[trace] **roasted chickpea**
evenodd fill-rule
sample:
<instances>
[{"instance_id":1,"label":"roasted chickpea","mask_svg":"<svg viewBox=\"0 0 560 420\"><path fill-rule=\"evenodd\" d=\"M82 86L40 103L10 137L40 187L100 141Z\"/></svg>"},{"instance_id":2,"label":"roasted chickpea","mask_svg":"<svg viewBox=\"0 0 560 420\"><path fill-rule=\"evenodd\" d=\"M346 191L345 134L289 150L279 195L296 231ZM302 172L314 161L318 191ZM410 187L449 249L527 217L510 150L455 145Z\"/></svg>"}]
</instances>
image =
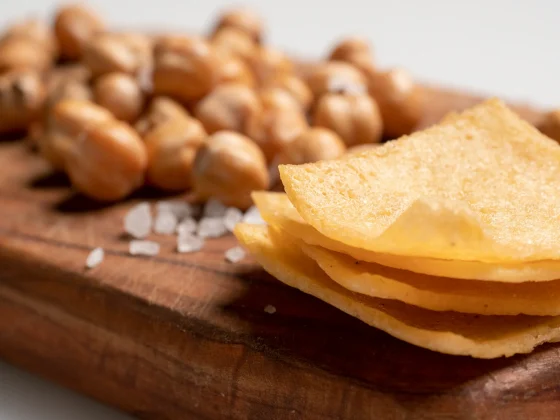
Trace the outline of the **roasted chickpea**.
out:
<instances>
[{"instance_id":1,"label":"roasted chickpea","mask_svg":"<svg viewBox=\"0 0 560 420\"><path fill-rule=\"evenodd\" d=\"M55 169L60 170L65 169L64 150L72 142L82 137L91 126L106 121L114 119L111 113L102 107L98 106L81 96L79 88L68 88L76 85L64 85L60 91L54 92L49 100L45 117L42 135L38 139L39 152L51 165ZM70 96L70 89L77 89Z\"/></svg>"},{"instance_id":2,"label":"roasted chickpea","mask_svg":"<svg viewBox=\"0 0 560 420\"><path fill-rule=\"evenodd\" d=\"M94 96L97 103L110 111L117 119L130 122L136 120L140 115L144 106L144 96L136 79L129 75L124 73L109 73L96 80L94 87Z\"/></svg>"},{"instance_id":3,"label":"roasted chickpea","mask_svg":"<svg viewBox=\"0 0 560 420\"><path fill-rule=\"evenodd\" d=\"M309 109L313 100L313 95L309 87L302 79L293 74L286 73L278 75L267 83L266 87L282 89L291 94L299 103L304 110Z\"/></svg>"},{"instance_id":4,"label":"roasted chickpea","mask_svg":"<svg viewBox=\"0 0 560 420\"><path fill-rule=\"evenodd\" d=\"M13 37L0 42L0 73L12 70L32 69L42 71L48 69L52 64L53 58L49 51L45 49L39 44L29 39L21 37Z\"/></svg>"},{"instance_id":5,"label":"roasted chickpea","mask_svg":"<svg viewBox=\"0 0 560 420\"><path fill-rule=\"evenodd\" d=\"M148 156L148 163L147 178L149 183L162 189L173 191L181 191L189 189L192 184L192 169L195 156L197 151L205 142L207 135L201 123L194 118L181 118L166 121L150 132L144 139Z\"/></svg>"},{"instance_id":6,"label":"roasted chickpea","mask_svg":"<svg viewBox=\"0 0 560 420\"><path fill-rule=\"evenodd\" d=\"M219 56L207 42L200 38L175 37L163 37L156 43L155 50L153 82L155 94L171 96L183 101L197 100L209 93L220 80Z\"/></svg>"},{"instance_id":7,"label":"roasted chickpea","mask_svg":"<svg viewBox=\"0 0 560 420\"><path fill-rule=\"evenodd\" d=\"M219 79L219 83L236 83L243 84L250 87L254 87L256 84L255 78L249 66L240 58L234 55L227 53L221 53L219 60L219 68L220 74Z\"/></svg>"},{"instance_id":8,"label":"roasted chickpea","mask_svg":"<svg viewBox=\"0 0 560 420\"><path fill-rule=\"evenodd\" d=\"M86 43L83 52L83 62L90 70L93 76L97 76L113 72L120 72L124 73L135 74L143 68L150 65L149 60L149 46L147 40L145 45L139 44L132 35L107 33L103 33L95 36Z\"/></svg>"},{"instance_id":9,"label":"roasted chickpea","mask_svg":"<svg viewBox=\"0 0 560 420\"><path fill-rule=\"evenodd\" d=\"M4 42L6 40L16 38L21 39L25 39L39 45L42 49L47 51L51 58L55 58L58 54L58 44L54 33L51 27L43 21L36 19L29 19L18 23L17 23L9 28L7 32L2 37L0 42Z\"/></svg>"},{"instance_id":10,"label":"roasted chickpea","mask_svg":"<svg viewBox=\"0 0 560 420\"><path fill-rule=\"evenodd\" d=\"M152 100L146 112L137 122L135 126L136 129L142 137L146 136L150 132L169 120L184 119L190 117L190 115L186 109L179 103L170 98L162 96L160 96L152 99Z\"/></svg>"},{"instance_id":11,"label":"roasted chickpea","mask_svg":"<svg viewBox=\"0 0 560 420\"><path fill-rule=\"evenodd\" d=\"M53 112L56 128L61 135L57 143L58 150L61 154L65 169L72 183L76 189L91 198L102 201L112 201L124 198L137 188L142 185L147 164L147 155L145 146L135 130L129 124L117 120L106 110L88 101L64 100L56 105Z\"/></svg>"},{"instance_id":12,"label":"roasted chickpea","mask_svg":"<svg viewBox=\"0 0 560 420\"><path fill-rule=\"evenodd\" d=\"M308 128L306 117L299 103L289 93L282 89L274 88L268 88L261 93L262 112L254 115L254 117L249 119L247 125L247 134L262 150L268 162L272 162L278 154L282 152L285 148L289 147L292 141Z\"/></svg>"},{"instance_id":13,"label":"roasted chickpea","mask_svg":"<svg viewBox=\"0 0 560 420\"><path fill-rule=\"evenodd\" d=\"M212 197L216 198L226 205L245 209L252 206L251 191L267 189L269 185L269 176L264 155L257 145L248 138L240 134L228 131L220 131L209 137L206 142L199 150L195 159L193 169L194 195L200 200L206 200Z\"/></svg>"},{"instance_id":14,"label":"roasted chickpea","mask_svg":"<svg viewBox=\"0 0 560 420\"><path fill-rule=\"evenodd\" d=\"M81 58L85 44L96 34L100 32L104 29L104 25L101 19L92 11L80 5L70 5L61 8L58 12L55 17L54 27L60 50L61 55L65 58L73 60L77 60Z\"/></svg>"},{"instance_id":15,"label":"roasted chickpea","mask_svg":"<svg viewBox=\"0 0 560 420\"><path fill-rule=\"evenodd\" d=\"M55 169L62 170L64 165L61 154L58 151L57 146L59 138L65 136L61 132L57 130L57 125L52 115L54 108L58 102L67 99L74 99L82 101L88 101L92 99L92 93L89 86L80 81L71 79L59 80L56 85L51 86L43 108L43 113L42 118L34 122L31 141L33 141L38 148L39 152L51 165Z\"/></svg>"},{"instance_id":16,"label":"roasted chickpea","mask_svg":"<svg viewBox=\"0 0 560 420\"><path fill-rule=\"evenodd\" d=\"M343 92L347 91L354 92L367 92L367 82L363 74L351 64L339 61L328 61L330 62L321 63L315 67L309 75L307 82L314 96L317 100L324 94L335 92Z\"/></svg>"},{"instance_id":17,"label":"roasted chickpea","mask_svg":"<svg viewBox=\"0 0 560 420\"><path fill-rule=\"evenodd\" d=\"M242 59L247 60L255 53L256 45L253 39L243 31L234 27L224 27L216 32L213 36L211 40L212 45L217 49L226 53L235 55Z\"/></svg>"},{"instance_id":18,"label":"roasted chickpea","mask_svg":"<svg viewBox=\"0 0 560 420\"><path fill-rule=\"evenodd\" d=\"M222 29L227 28L234 28L244 32L256 42L261 42L263 37L263 23L261 18L255 12L245 8L237 8L225 12L218 21L215 27L214 33L218 32Z\"/></svg>"},{"instance_id":19,"label":"roasted chickpea","mask_svg":"<svg viewBox=\"0 0 560 420\"><path fill-rule=\"evenodd\" d=\"M321 97L314 112L313 120L314 125L331 129L341 137L347 146L353 146L359 144L376 143L381 141L383 130L383 124L379 110L375 100L366 94L357 95L347 94L326 94Z\"/></svg>"},{"instance_id":20,"label":"roasted chickpea","mask_svg":"<svg viewBox=\"0 0 560 420\"><path fill-rule=\"evenodd\" d=\"M371 47L369 43L366 39L359 37L349 37L342 40L335 45L329 55L329 60L351 62L355 56L367 56L371 57L373 55Z\"/></svg>"},{"instance_id":21,"label":"roasted chickpea","mask_svg":"<svg viewBox=\"0 0 560 420\"><path fill-rule=\"evenodd\" d=\"M11 71L0 76L0 133L4 133L18 131L26 129L29 124L39 116L46 97L46 89L41 77L36 72L30 71Z\"/></svg>"},{"instance_id":22,"label":"roasted chickpea","mask_svg":"<svg viewBox=\"0 0 560 420\"><path fill-rule=\"evenodd\" d=\"M67 83L69 81L79 82L85 84L89 83L91 76L89 69L80 63L69 64L59 65L51 69L46 76L46 82L48 90L51 91L55 89L60 85Z\"/></svg>"},{"instance_id":23,"label":"roasted chickpea","mask_svg":"<svg viewBox=\"0 0 560 420\"><path fill-rule=\"evenodd\" d=\"M323 160L329 160L336 159L342 156L346 149L345 144L339 136L329 129L317 127L313 127L308 129L301 134L286 148L281 153L278 158L278 162L282 164L301 164Z\"/></svg>"},{"instance_id":24,"label":"roasted chickpea","mask_svg":"<svg viewBox=\"0 0 560 420\"><path fill-rule=\"evenodd\" d=\"M252 55L247 60L259 84L264 84L268 81L282 74L290 73L294 73L294 64L285 54L280 51L267 47L261 47L256 49Z\"/></svg>"},{"instance_id":25,"label":"roasted chickpea","mask_svg":"<svg viewBox=\"0 0 560 420\"><path fill-rule=\"evenodd\" d=\"M560 142L560 110L554 110L547 113L539 124L537 124L537 128L545 135L558 142Z\"/></svg>"},{"instance_id":26,"label":"roasted chickpea","mask_svg":"<svg viewBox=\"0 0 560 420\"><path fill-rule=\"evenodd\" d=\"M382 116L384 128L384 133L387 137L394 138L409 134L418 126L422 116L422 91L420 87L415 84L409 73L402 69L394 69L389 71L376 73L370 78L369 88L370 94L374 97L378 104Z\"/></svg>"},{"instance_id":27,"label":"roasted chickpea","mask_svg":"<svg viewBox=\"0 0 560 420\"><path fill-rule=\"evenodd\" d=\"M225 130L235 131L245 133L247 129L247 124L248 120L261 113L261 105L258 97L252 89L242 84L223 84L214 89L210 94L200 101L195 110L195 117L200 120L207 132L212 134L218 131Z\"/></svg>"}]
</instances>

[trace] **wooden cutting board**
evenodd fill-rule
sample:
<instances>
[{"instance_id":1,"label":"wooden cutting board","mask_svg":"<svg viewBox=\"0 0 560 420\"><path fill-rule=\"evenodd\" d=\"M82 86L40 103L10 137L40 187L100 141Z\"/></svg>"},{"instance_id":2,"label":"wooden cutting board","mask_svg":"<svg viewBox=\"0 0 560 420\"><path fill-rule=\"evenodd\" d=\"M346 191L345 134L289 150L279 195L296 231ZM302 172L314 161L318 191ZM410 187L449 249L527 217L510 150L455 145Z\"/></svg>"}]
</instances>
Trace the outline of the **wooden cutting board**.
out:
<instances>
[{"instance_id":1,"label":"wooden cutting board","mask_svg":"<svg viewBox=\"0 0 560 420\"><path fill-rule=\"evenodd\" d=\"M145 190L127 202L112 206L100 206L72 193L62 176L51 176L46 165L20 142L1 142L0 147L0 358L146 419L452 419L551 419L560 417L560 346L546 345L529 355L493 360L481 360L439 354L409 345L344 314L314 298L291 289L261 271L250 259L235 265L224 262L224 251L236 243L232 236L210 241L201 253L181 255L174 253L174 237L153 237L162 243L162 253L154 259L127 255L127 242L122 233L122 218L133 203L144 199L157 200L155 195ZM479 98L427 88L428 99L424 125L437 121L446 111L461 109L478 102ZM88 272L83 266L90 249L99 245L107 250L104 264ZM541 114L521 106L518 111L533 123ZM272 315L263 310L269 303L278 310Z\"/></svg>"}]
</instances>

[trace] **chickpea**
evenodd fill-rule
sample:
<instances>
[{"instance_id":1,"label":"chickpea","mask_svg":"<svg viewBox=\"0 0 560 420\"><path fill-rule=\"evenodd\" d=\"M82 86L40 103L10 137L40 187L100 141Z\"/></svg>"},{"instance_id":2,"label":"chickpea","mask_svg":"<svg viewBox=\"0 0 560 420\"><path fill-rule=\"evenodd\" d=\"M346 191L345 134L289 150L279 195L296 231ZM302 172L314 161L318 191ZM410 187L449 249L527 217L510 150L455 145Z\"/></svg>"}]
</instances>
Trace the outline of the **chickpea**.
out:
<instances>
[{"instance_id":1,"label":"chickpea","mask_svg":"<svg viewBox=\"0 0 560 420\"><path fill-rule=\"evenodd\" d=\"M0 41L0 43L12 38L25 39L40 46L44 50L46 50L51 58L58 56L58 44L54 33L51 27L43 21L36 19L29 19L24 21L17 23L9 28Z\"/></svg>"},{"instance_id":2,"label":"chickpea","mask_svg":"<svg viewBox=\"0 0 560 420\"><path fill-rule=\"evenodd\" d=\"M183 101L197 100L209 93L216 85L220 79L219 56L205 40L198 38L176 37L166 37L157 42L155 48L154 71L153 78L155 94L171 96Z\"/></svg>"},{"instance_id":3,"label":"chickpea","mask_svg":"<svg viewBox=\"0 0 560 420\"><path fill-rule=\"evenodd\" d=\"M560 142L560 110L554 110L547 113L539 124L537 124L537 128L545 135L558 142Z\"/></svg>"},{"instance_id":4,"label":"chickpea","mask_svg":"<svg viewBox=\"0 0 560 420\"><path fill-rule=\"evenodd\" d=\"M152 99L147 111L137 122L135 126L136 129L142 137L146 136L150 132L169 120L184 119L189 118L190 116L187 110L179 103L168 97L160 96Z\"/></svg>"},{"instance_id":5,"label":"chickpea","mask_svg":"<svg viewBox=\"0 0 560 420\"><path fill-rule=\"evenodd\" d=\"M220 72L219 83L236 83L243 84L250 87L255 87L256 83L254 75L248 65L240 58L234 55L227 53L222 53L220 56L219 70Z\"/></svg>"},{"instance_id":6,"label":"chickpea","mask_svg":"<svg viewBox=\"0 0 560 420\"><path fill-rule=\"evenodd\" d=\"M364 76L357 68L352 65L345 62L337 61L330 61L317 65L308 77L308 84L315 98L319 99L321 96L330 92L342 92L346 91L357 92L367 92L367 82Z\"/></svg>"},{"instance_id":7,"label":"chickpea","mask_svg":"<svg viewBox=\"0 0 560 420\"><path fill-rule=\"evenodd\" d=\"M214 33L218 32L224 28L235 28L246 33L251 38L256 42L261 42L263 37L263 27L264 25L262 19L254 12L245 8L237 8L225 12L220 18L215 28Z\"/></svg>"},{"instance_id":8,"label":"chickpea","mask_svg":"<svg viewBox=\"0 0 560 420\"><path fill-rule=\"evenodd\" d=\"M63 57L72 60L77 60L81 58L85 44L96 34L100 32L104 29L104 25L100 17L90 10L80 5L70 5L61 8L55 16L54 28L60 49L60 52Z\"/></svg>"},{"instance_id":9,"label":"chickpea","mask_svg":"<svg viewBox=\"0 0 560 420\"><path fill-rule=\"evenodd\" d=\"M329 60L352 62L353 57L362 55L371 57L373 55L371 47L369 43L366 39L359 37L349 37L342 40L336 44L329 55Z\"/></svg>"},{"instance_id":10,"label":"chickpea","mask_svg":"<svg viewBox=\"0 0 560 420\"><path fill-rule=\"evenodd\" d=\"M211 39L212 45L217 49L227 53L235 55L242 59L247 60L255 53L256 45L253 39L243 31L234 27L224 27L216 32Z\"/></svg>"},{"instance_id":11,"label":"chickpea","mask_svg":"<svg viewBox=\"0 0 560 420\"><path fill-rule=\"evenodd\" d=\"M21 37L14 37L7 39L0 43L0 73L11 70L26 69L31 69L43 71L52 66L52 55L39 44L31 40Z\"/></svg>"},{"instance_id":12,"label":"chickpea","mask_svg":"<svg viewBox=\"0 0 560 420\"><path fill-rule=\"evenodd\" d=\"M129 122L134 121L140 116L144 106L144 96L137 81L130 75L123 73L109 73L96 80L94 87L95 102L112 112L115 117L120 120Z\"/></svg>"},{"instance_id":13,"label":"chickpea","mask_svg":"<svg viewBox=\"0 0 560 420\"><path fill-rule=\"evenodd\" d=\"M279 163L286 164L301 164L323 160L330 160L340 158L345 152L346 148L345 144L339 136L331 130L319 127L314 127L306 130L295 139L289 147L285 148L278 158Z\"/></svg>"},{"instance_id":14,"label":"chickpea","mask_svg":"<svg viewBox=\"0 0 560 420\"><path fill-rule=\"evenodd\" d=\"M352 65L357 69L368 79L375 73L375 67L372 49L368 41L359 37L349 37L336 44L329 56L329 60L345 62Z\"/></svg>"},{"instance_id":15,"label":"chickpea","mask_svg":"<svg viewBox=\"0 0 560 420\"><path fill-rule=\"evenodd\" d=\"M245 209L252 206L251 191L267 189L269 185L269 176L264 155L257 145L248 138L240 134L228 131L222 131L211 135L197 153L193 168L193 181L194 195L200 200L206 200L212 197L216 198L226 205Z\"/></svg>"},{"instance_id":16,"label":"chickpea","mask_svg":"<svg viewBox=\"0 0 560 420\"><path fill-rule=\"evenodd\" d=\"M374 99L365 94L360 95L340 94L325 94L319 101L313 115L314 125L331 129L339 135L348 146L353 146L359 144L376 143L381 141L383 129L383 124L379 109Z\"/></svg>"},{"instance_id":17,"label":"chickpea","mask_svg":"<svg viewBox=\"0 0 560 420\"><path fill-rule=\"evenodd\" d=\"M72 183L76 189L91 198L102 201L112 201L124 198L137 188L142 185L147 164L147 155L145 146L135 130L129 124L117 120L106 110L90 102L69 99L58 102L53 111L53 128L55 133L59 134L57 147L64 163L64 167Z\"/></svg>"},{"instance_id":18,"label":"chickpea","mask_svg":"<svg viewBox=\"0 0 560 420\"><path fill-rule=\"evenodd\" d=\"M74 99L84 101L88 101L92 99L92 93L88 85L76 80L70 79L66 80L62 80L50 90L43 109L43 118L35 122L33 128L34 132L32 135L40 154L49 162L54 169L61 170L65 167L61 154L58 150L57 145L63 134L56 130L57 125L54 121L52 114L55 106L61 101L67 99Z\"/></svg>"},{"instance_id":19,"label":"chickpea","mask_svg":"<svg viewBox=\"0 0 560 420\"><path fill-rule=\"evenodd\" d=\"M75 64L69 64L59 65L51 69L46 76L47 87L49 91L56 89L60 85L67 83L69 81L79 82L85 84L89 83L91 76L90 70L80 63L79 64L73 63Z\"/></svg>"},{"instance_id":20,"label":"chickpea","mask_svg":"<svg viewBox=\"0 0 560 420\"><path fill-rule=\"evenodd\" d=\"M261 105L258 97L252 89L242 84L225 84L217 87L210 94L200 101L195 110L195 117L200 120L207 132L210 134L223 130L235 131L245 133L248 120L261 112Z\"/></svg>"},{"instance_id":21,"label":"chickpea","mask_svg":"<svg viewBox=\"0 0 560 420\"><path fill-rule=\"evenodd\" d=\"M377 102L382 116L384 127L384 133L387 137L394 138L409 134L418 126L422 116L422 109L423 101L421 88L415 84L408 72L402 69L395 69L385 72L375 73L370 79L369 89L371 94Z\"/></svg>"},{"instance_id":22,"label":"chickpea","mask_svg":"<svg viewBox=\"0 0 560 420\"><path fill-rule=\"evenodd\" d=\"M136 74L141 68L149 65L149 46L141 44L131 36L124 34L103 33L93 37L85 45L83 51L83 62L90 70L93 76L97 76L113 72L119 72L132 74Z\"/></svg>"},{"instance_id":23,"label":"chickpea","mask_svg":"<svg viewBox=\"0 0 560 420\"><path fill-rule=\"evenodd\" d=\"M63 90L58 92L54 92L48 105L42 134L37 141L40 154L49 162L54 169L61 170L65 168L64 153L64 149L68 147L68 144L79 138L93 125L106 121L114 119L111 113L105 109L94 104L85 98L77 97L65 96ZM63 85L63 89L67 89L67 85Z\"/></svg>"},{"instance_id":24,"label":"chickpea","mask_svg":"<svg viewBox=\"0 0 560 420\"><path fill-rule=\"evenodd\" d=\"M294 64L285 54L277 50L267 47L261 47L256 49L252 55L247 60L257 80L260 84L264 84L268 81L282 74L290 73L294 73Z\"/></svg>"},{"instance_id":25,"label":"chickpea","mask_svg":"<svg viewBox=\"0 0 560 420\"><path fill-rule=\"evenodd\" d=\"M267 83L266 87L282 89L291 94L299 103L303 110L308 110L313 100L313 95L309 87L302 79L293 74L282 74L278 75Z\"/></svg>"},{"instance_id":26,"label":"chickpea","mask_svg":"<svg viewBox=\"0 0 560 420\"><path fill-rule=\"evenodd\" d=\"M201 123L194 118L179 118L181 119L168 120L151 131L144 139L148 156L148 165L147 174L148 182L155 186L165 190L176 191L188 190L192 184L192 168L196 153L206 140L207 135Z\"/></svg>"},{"instance_id":27,"label":"chickpea","mask_svg":"<svg viewBox=\"0 0 560 420\"><path fill-rule=\"evenodd\" d=\"M26 129L29 124L39 116L46 97L46 91L45 86L40 76L36 72L30 71L13 71L0 75L0 133L14 132Z\"/></svg>"},{"instance_id":28,"label":"chickpea","mask_svg":"<svg viewBox=\"0 0 560 420\"><path fill-rule=\"evenodd\" d=\"M289 147L292 141L308 128L308 124L305 115L298 102L287 92L282 89L275 88L271 88L263 91L261 95L262 112L249 119L247 125L247 133L252 140L261 148L268 162L272 162L278 154L282 152L285 148Z\"/></svg>"},{"instance_id":29,"label":"chickpea","mask_svg":"<svg viewBox=\"0 0 560 420\"><path fill-rule=\"evenodd\" d=\"M74 187L87 196L100 201L114 201L124 198L143 184L145 171L147 166L147 156L145 146L133 128L126 123L116 120L110 120L91 127L79 141L70 142L71 146L65 150L65 168Z\"/></svg>"}]
</instances>

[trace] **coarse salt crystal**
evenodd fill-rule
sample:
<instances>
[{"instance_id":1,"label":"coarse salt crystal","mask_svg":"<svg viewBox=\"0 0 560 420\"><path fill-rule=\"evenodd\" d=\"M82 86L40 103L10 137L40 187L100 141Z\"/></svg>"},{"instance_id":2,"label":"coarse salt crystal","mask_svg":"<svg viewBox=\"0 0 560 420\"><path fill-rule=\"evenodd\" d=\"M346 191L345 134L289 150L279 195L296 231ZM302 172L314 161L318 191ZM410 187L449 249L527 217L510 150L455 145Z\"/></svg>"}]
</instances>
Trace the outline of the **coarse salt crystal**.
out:
<instances>
[{"instance_id":1,"label":"coarse salt crystal","mask_svg":"<svg viewBox=\"0 0 560 420\"><path fill-rule=\"evenodd\" d=\"M206 203L204 207L203 213L203 217L222 217L226 214L227 207L218 200L214 198L210 198Z\"/></svg>"},{"instance_id":2,"label":"coarse salt crystal","mask_svg":"<svg viewBox=\"0 0 560 420\"><path fill-rule=\"evenodd\" d=\"M160 249L160 245L156 242L145 240L132 240L129 244L129 254L134 255L155 256L159 254Z\"/></svg>"},{"instance_id":3,"label":"coarse salt crystal","mask_svg":"<svg viewBox=\"0 0 560 420\"><path fill-rule=\"evenodd\" d=\"M179 200L170 200L168 201L159 201L156 206L157 213L172 213L176 218L179 222L183 219L194 215L195 210L191 204L185 201Z\"/></svg>"},{"instance_id":4,"label":"coarse salt crystal","mask_svg":"<svg viewBox=\"0 0 560 420\"><path fill-rule=\"evenodd\" d=\"M244 216L242 211L236 208L232 207L231 207L226 210L226 212L224 216L224 224L227 230L231 232L233 232L235 225L243 220L243 216Z\"/></svg>"},{"instance_id":5,"label":"coarse salt crystal","mask_svg":"<svg viewBox=\"0 0 560 420\"><path fill-rule=\"evenodd\" d=\"M233 263L236 263L240 261L244 258L246 254L244 249L240 246L236 246L227 250L225 253L225 257L226 261Z\"/></svg>"},{"instance_id":6,"label":"coarse salt crystal","mask_svg":"<svg viewBox=\"0 0 560 420\"><path fill-rule=\"evenodd\" d=\"M276 312L276 308L272 305L267 305L264 309L265 312L269 314L274 314Z\"/></svg>"},{"instance_id":7,"label":"coarse salt crystal","mask_svg":"<svg viewBox=\"0 0 560 420\"><path fill-rule=\"evenodd\" d=\"M154 225L154 231L159 234L169 235L173 234L176 230L178 222L177 218L174 214L169 211L159 211L156 217Z\"/></svg>"},{"instance_id":8,"label":"coarse salt crystal","mask_svg":"<svg viewBox=\"0 0 560 420\"><path fill-rule=\"evenodd\" d=\"M199 251L203 248L204 244L204 239L196 236L190 233L183 234L179 234L177 238L177 252L182 253L190 253Z\"/></svg>"},{"instance_id":9,"label":"coarse salt crystal","mask_svg":"<svg viewBox=\"0 0 560 420\"><path fill-rule=\"evenodd\" d=\"M198 225L195 219L191 217L188 217L179 223L176 230L179 235L189 234L193 234L197 231L197 227Z\"/></svg>"},{"instance_id":10,"label":"coarse salt crystal","mask_svg":"<svg viewBox=\"0 0 560 420\"><path fill-rule=\"evenodd\" d=\"M86 268L91 269L98 266L103 261L104 257L104 250L101 248L97 247L90 252L86 260Z\"/></svg>"},{"instance_id":11,"label":"coarse salt crystal","mask_svg":"<svg viewBox=\"0 0 560 420\"><path fill-rule=\"evenodd\" d=\"M252 207L248 209L243 218L243 222L245 223L252 224L265 224L267 223L263 220L259 211L255 206L252 206Z\"/></svg>"},{"instance_id":12,"label":"coarse salt crystal","mask_svg":"<svg viewBox=\"0 0 560 420\"><path fill-rule=\"evenodd\" d=\"M133 237L139 239L144 238L150 234L153 222L149 203L144 202L136 205L126 214L124 221L124 228L127 233Z\"/></svg>"},{"instance_id":13,"label":"coarse salt crystal","mask_svg":"<svg viewBox=\"0 0 560 420\"><path fill-rule=\"evenodd\" d=\"M224 224L224 221L222 217L203 217L198 224L197 235L204 238L214 238L222 236L226 234L227 230Z\"/></svg>"}]
</instances>

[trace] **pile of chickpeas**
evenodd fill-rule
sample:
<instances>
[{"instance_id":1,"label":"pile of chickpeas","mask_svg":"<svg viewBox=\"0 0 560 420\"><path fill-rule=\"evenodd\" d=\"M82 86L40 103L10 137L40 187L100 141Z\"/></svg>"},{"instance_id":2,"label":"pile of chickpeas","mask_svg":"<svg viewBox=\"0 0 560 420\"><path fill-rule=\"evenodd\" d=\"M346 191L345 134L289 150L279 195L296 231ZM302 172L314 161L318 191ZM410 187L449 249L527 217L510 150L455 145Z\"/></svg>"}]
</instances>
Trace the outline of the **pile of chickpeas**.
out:
<instances>
[{"instance_id":1,"label":"pile of chickpeas","mask_svg":"<svg viewBox=\"0 0 560 420\"><path fill-rule=\"evenodd\" d=\"M399 69L379 70L375 65L371 47L363 38L350 37L339 42L323 60L311 63L294 62L287 54L264 45L264 26L260 17L247 9L233 9L222 13L207 37L176 34L156 35L109 30L100 16L83 6L72 5L59 8L52 24L38 20L23 21L7 29L0 40L0 133L26 130L33 145L55 170L64 171L78 191L96 200L120 201L145 184L170 192L189 191L198 202L216 198L226 205L245 209L251 205L250 191L268 189L276 182L274 169L281 163L298 164L336 158L380 143L383 138L394 138L412 132L418 124L422 106L421 90L406 71Z\"/></svg>"}]
</instances>

